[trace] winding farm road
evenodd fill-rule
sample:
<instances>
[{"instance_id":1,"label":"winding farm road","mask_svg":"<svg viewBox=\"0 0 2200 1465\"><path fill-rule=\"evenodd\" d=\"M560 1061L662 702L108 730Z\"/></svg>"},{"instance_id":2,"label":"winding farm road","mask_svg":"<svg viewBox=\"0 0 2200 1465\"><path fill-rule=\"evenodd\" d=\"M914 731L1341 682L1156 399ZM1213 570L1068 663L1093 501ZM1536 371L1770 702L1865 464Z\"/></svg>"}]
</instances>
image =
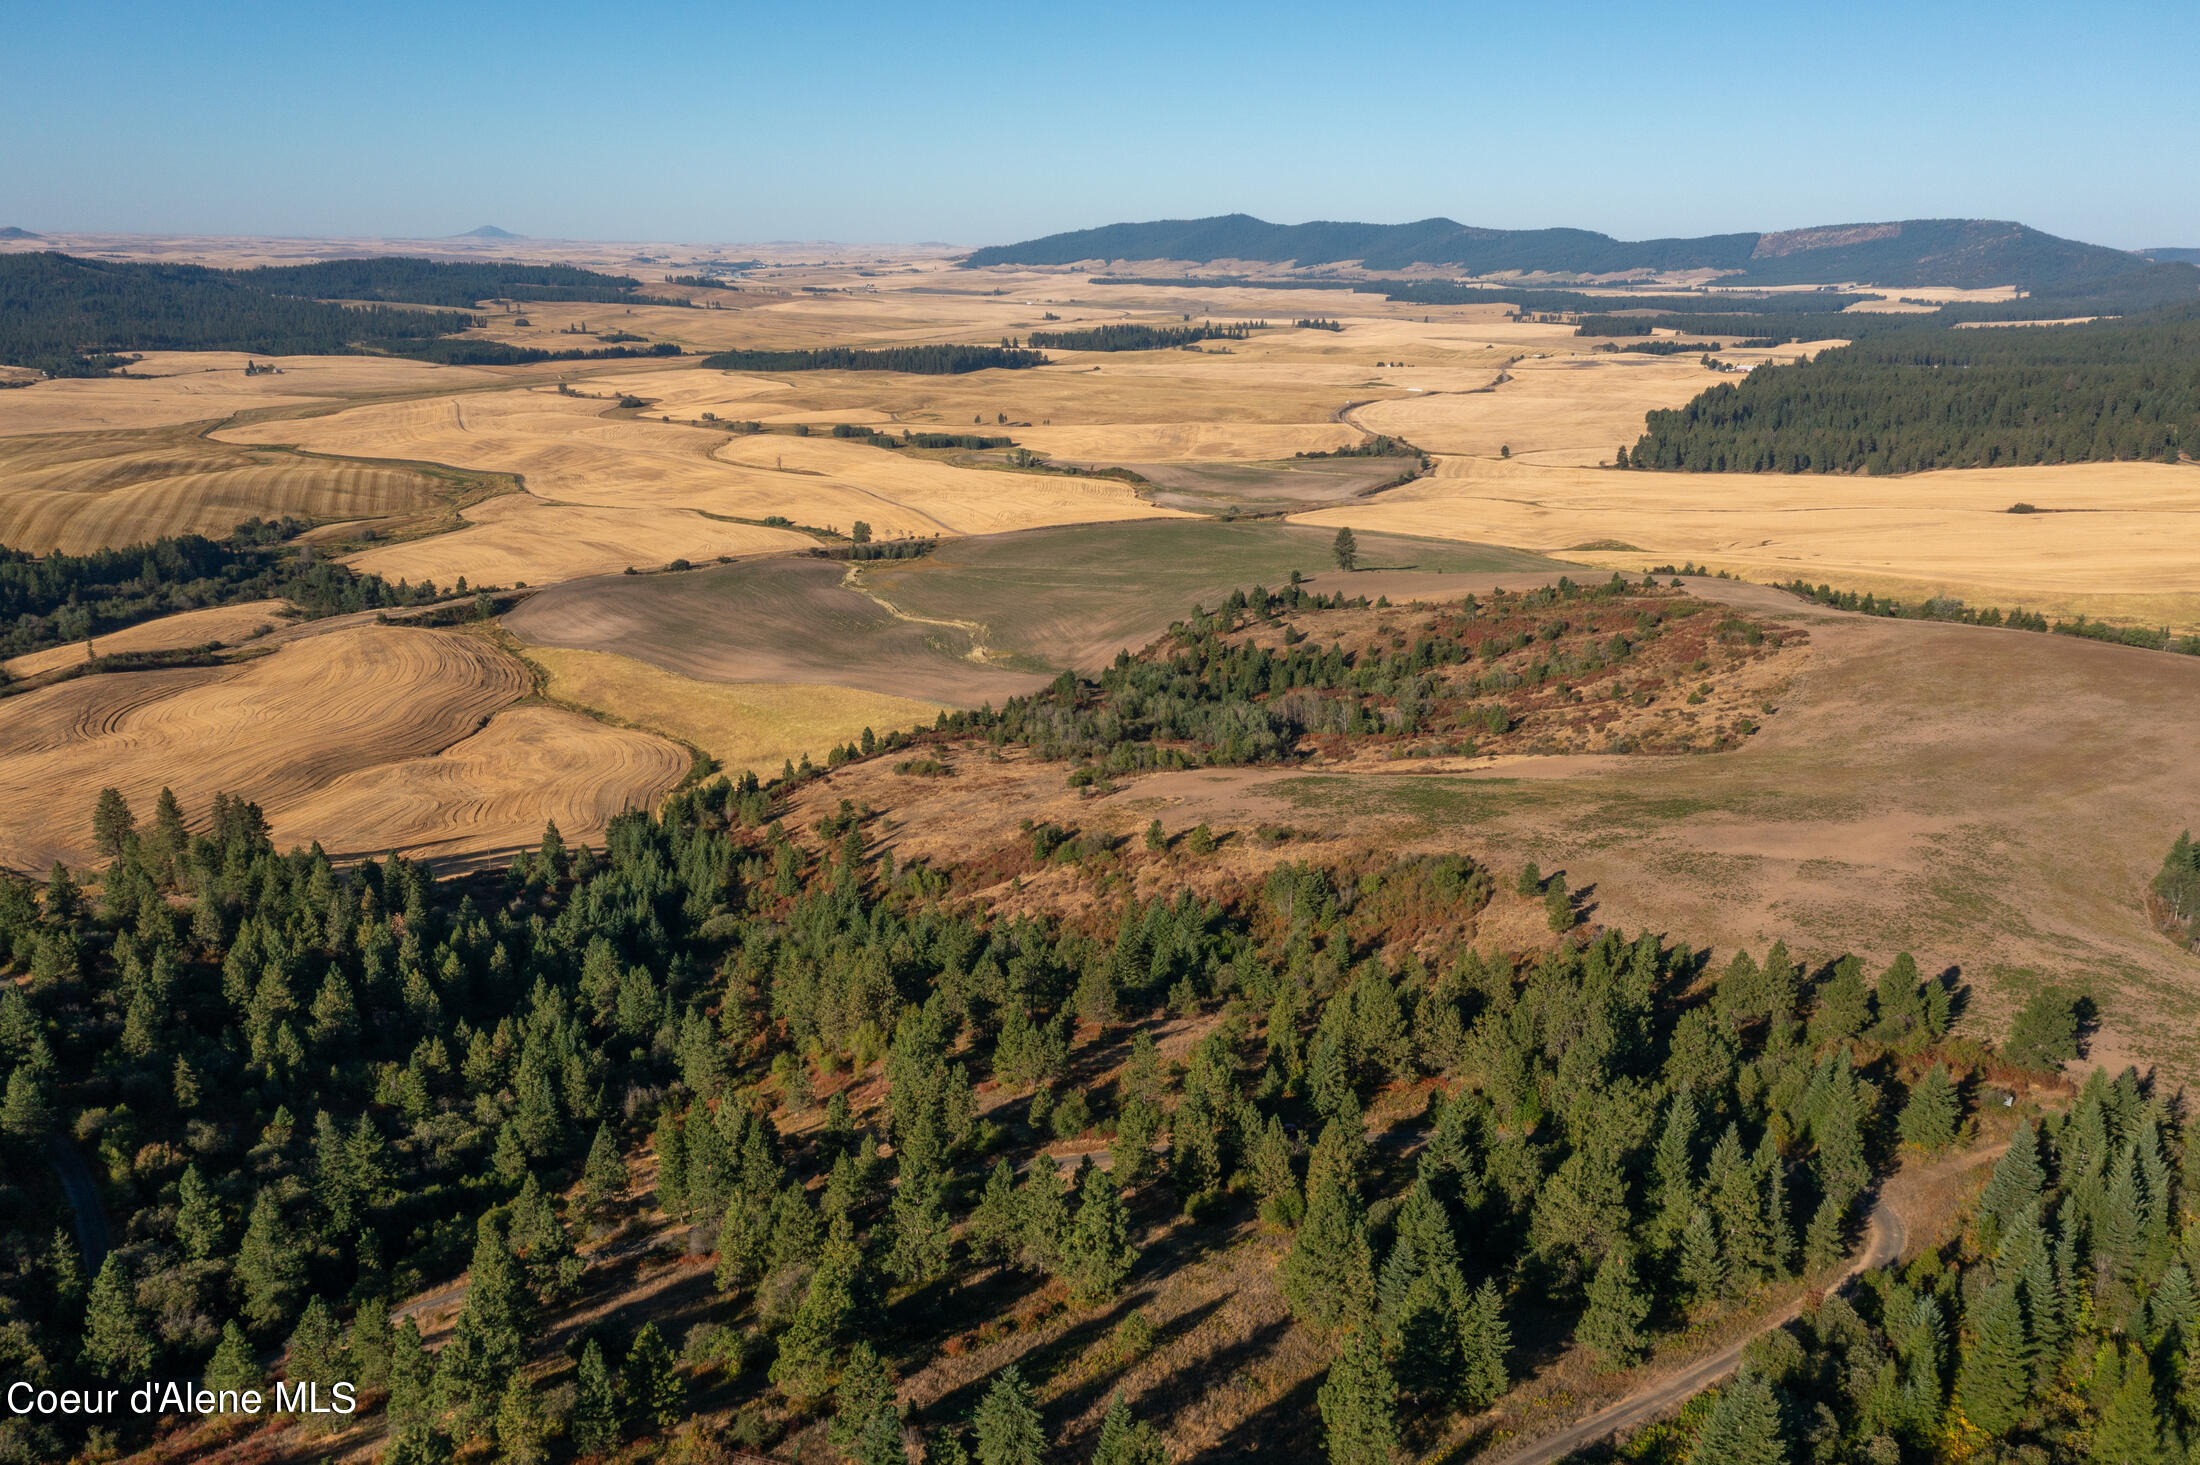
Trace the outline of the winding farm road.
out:
<instances>
[{"instance_id":1,"label":"winding farm road","mask_svg":"<svg viewBox=\"0 0 2200 1465\"><path fill-rule=\"evenodd\" d=\"M1802 1312L1803 1299L1799 1298L1764 1319L1754 1334L1645 1382L1620 1399L1567 1428L1531 1441L1510 1453L1493 1456L1489 1465L1550 1465L1603 1439L1640 1427L1674 1409L1737 1368L1750 1341L1793 1320ZM1870 1213L1865 1244L1826 1290L1829 1294L1841 1290L1864 1272L1891 1265L1900 1260L1909 1242L1901 1206L1920 1182L1988 1163L2007 1149L2003 1143L1964 1153L1928 1170L1889 1181Z\"/></svg>"}]
</instances>

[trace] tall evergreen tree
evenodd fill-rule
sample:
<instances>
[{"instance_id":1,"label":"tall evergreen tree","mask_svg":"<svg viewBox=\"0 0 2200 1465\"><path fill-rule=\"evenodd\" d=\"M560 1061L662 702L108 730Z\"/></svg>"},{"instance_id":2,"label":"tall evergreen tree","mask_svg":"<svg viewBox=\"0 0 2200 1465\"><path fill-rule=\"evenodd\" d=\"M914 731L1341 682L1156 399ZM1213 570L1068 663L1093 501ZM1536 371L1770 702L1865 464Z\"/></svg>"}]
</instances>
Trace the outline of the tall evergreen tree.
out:
<instances>
[{"instance_id":1,"label":"tall evergreen tree","mask_svg":"<svg viewBox=\"0 0 2200 1465\"><path fill-rule=\"evenodd\" d=\"M576 1393L569 1431L575 1450L584 1457L606 1454L617 1446L622 1421L617 1384L599 1341L591 1337L583 1348L576 1376Z\"/></svg>"},{"instance_id":2,"label":"tall evergreen tree","mask_svg":"<svg viewBox=\"0 0 2200 1465\"><path fill-rule=\"evenodd\" d=\"M266 1331L287 1321L304 1281L304 1255L283 1214L272 1187L263 1187L256 1195L247 1227L234 1262L234 1271L243 1290L245 1322L255 1330Z\"/></svg>"},{"instance_id":3,"label":"tall evergreen tree","mask_svg":"<svg viewBox=\"0 0 2200 1465\"><path fill-rule=\"evenodd\" d=\"M1120 1391L1111 1396L1110 1408L1104 1417L1090 1465L1169 1465L1169 1455L1161 1438L1150 1424L1135 1418Z\"/></svg>"},{"instance_id":4,"label":"tall evergreen tree","mask_svg":"<svg viewBox=\"0 0 2200 1465\"><path fill-rule=\"evenodd\" d=\"M1577 1336L1606 1370L1626 1367L1641 1357L1645 1346L1641 1331L1650 1311L1650 1302L1635 1273L1632 1256L1624 1245L1616 1245L1605 1255L1588 1290L1588 1305L1577 1328Z\"/></svg>"},{"instance_id":5,"label":"tall evergreen tree","mask_svg":"<svg viewBox=\"0 0 2200 1465\"><path fill-rule=\"evenodd\" d=\"M1913 1087L1898 1121L1899 1132L1905 1143L1929 1155L1936 1155L1948 1149L1956 1141L1961 1115L1960 1098L1944 1067L1936 1063L1927 1070Z\"/></svg>"},{"instance_id":6,"label":"tall evergreen tree","mask_svg":"<svg viewBox=\"0 0 2200 1465\"><path fill-rule=\"evenodd\" d=\"M153 1337L146 1318L137 1301L135 1287L118 1253L108 1252L89 1290L81 1352L86 1365L108 1379L139 1379L149 1376L154 1357Z\"/></svg>"},{"instance_id":7,"label":"tall evergreen tree","mask_svg":"<svg viewBox=\"0 0 2200 1465\"><path fill-rule=\"evenodd\" d=\"M1113 1296L1137 1262L1138 1249L1130 1238L1129 1220L1117 1187L1109 1172L1096 1170L1087 1175L1080 1187L1078 1211L1059 1249L1062 1274L1074 1303L1088 1305Z\"/></svg>"},{"instance_id":8,"label":"tall evergreen tree","mask_svg":"<svg viewBox=\"0 0 2200 1465\"><path fill-rule=\"evenodd\" d=\"M1395 1384L1366 1328L1355 1328L1347 1333L1318 1394L1328 1460L1334 1465L1390 1465L1398 1444Z\"/></svg>"},{"instance_id":9,"label":"tall evergreen tree","mask_svg":"<svg viewBox=\"0 0 2200 1465\"><path fill-rule=\"evenodd\" d=\"M1746 1368L1720 1396L1700 1430L1689 1455L1690 1465L1786 1465L1792 1458L1783 1435L1780 1406L1770 1385L1760 1376Z\"/></svg>"},{"instance_id":10,"label":"tall evergreen tree","mask_svg":"<svg viewBox=\"0 0 2200 1465\"><path fill-rule=\"evenodd\" d=\"M974 1412L975 1454L979 1465L1044 1465L1048 1451L1042 1423L1030 1389L1024 1383L1016 1366L1012 1363L1002 1370Z\"/></svg>"},{"instance_id":11,"label":"tall evergreen tree","mask_svg":"<svg viewBox=\"0 0 2200 1465\"><path fill-rule=\"evenodd\" d=\"M1978 1302L1970 1336L1963 1350L1956 1381L1957 1397L1967 1419L1989 1435L2004 1435L2022 1419L2030 1389L2031 1351L2016 1285L2011 1279L1993 1284Z\"/></svg>"}]
</instances>

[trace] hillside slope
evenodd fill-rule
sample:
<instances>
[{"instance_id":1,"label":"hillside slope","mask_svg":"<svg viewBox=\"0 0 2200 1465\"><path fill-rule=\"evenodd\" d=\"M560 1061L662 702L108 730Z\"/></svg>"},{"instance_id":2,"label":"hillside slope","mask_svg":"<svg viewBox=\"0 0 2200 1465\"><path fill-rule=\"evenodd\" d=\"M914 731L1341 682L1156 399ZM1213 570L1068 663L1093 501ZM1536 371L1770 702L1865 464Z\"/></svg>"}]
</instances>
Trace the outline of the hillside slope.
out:
<instances>
[{"instance_id":1,"label":"hillside slope","mask_svg":"<svg viewBox=\"0 0 2200 1465\"><path fill-rule=\"evenodd\" d=\"M2030 288L2130 270L2134 257L2123 251L2067 240L2013 222L1951 219L1841 225L1773 233L1740 233L1627 242L1597 232L1564 228L1513 230L1477 228L1439 217L1395 225L1332 222L1280 225L1237 213L1207 219L1122 223L977 250L964 261L968 266L1011 265L1063 266L1090 260L1283 261L1305 266L1357 261L1371 270L1400 270L1417 264L1453 267L1471 273L1605 274L1632 271L1721 270L1751 283L1782 284L1853 280L1885 285L2020 286Z\"/></svg>"}]
</instances>

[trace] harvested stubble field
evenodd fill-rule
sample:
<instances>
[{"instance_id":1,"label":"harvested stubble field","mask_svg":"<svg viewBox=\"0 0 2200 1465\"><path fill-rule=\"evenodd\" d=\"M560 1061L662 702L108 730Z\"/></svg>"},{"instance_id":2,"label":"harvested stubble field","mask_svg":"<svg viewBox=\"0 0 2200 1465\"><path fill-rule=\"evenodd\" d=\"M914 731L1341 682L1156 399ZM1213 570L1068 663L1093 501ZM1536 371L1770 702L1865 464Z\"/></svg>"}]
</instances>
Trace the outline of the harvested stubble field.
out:
<instances>
[{"instance_id":1,"label":"harvested stubble field","mask_svg":"<svg viewBox=\"0 0 2200 1465\"><path fill-rule=\"evenodd\" d=\"M339 462L212 441L188 426L138 430L86 431L0 437L0 544L41 553L58 550L76 554L190 532L223 538L243 519L291 517L330 520L383 520L423 513L453 491L453 484L433 473L397 464Z\"/></svg>"},{"instance_id":2,"label":"harvested stubble field","mask_svg":"<svg viewBox=\"0 0 2200 1465\"><path fill-rule=\"evenodd\" d=\"M297 445L349 456L406 457L511 473L525 481L526 494L489 500L466 511L467 526L448 535L370 550L353 563L386 577L448 581L462 573L476 583L544 582L692 559L809 547L809 536L755 522L772 517L848 530L860 518L880 536L987 531L1033 524L1162 514L1121 484L967 469L846 440L773 436L738 438L713 428L651 420L591 394L583 397L540 387L372 404L298 421L263 421L222 431L222 438Z\"/></svg>"},{"instance_id":3,"label":"harvested stubble field","mask_svg":"<svg viewBox=\"0 0 2200 1465\"><path fill-rule=\"evenodd\" d=\"M0 393L0 437L53 432L126 431L220 420L238 412L306 407L350 398L420 390L450 391L497 382L500 374L481 369L445 366L374 356L280 357L223 352L147 352L121 377L55 379ZM278 366L278 372L246 376L247 363Z\"/></svg>"},{"instance_id":4,"label":"harvested stubble field","mask_svg":"<svg viewBox=\"0 0 2200 1465\"><path fill-rule=\"evenodd\" d=\"M832 749L857 739L867 726L877 732L930 724L946 704L835 685L773 682L728 683L693 679L616 653L536 646L526 655L546 672L545 695L622 721L663 732L701 749L730 777L751 770L764 780L778 776L785 763L809 760L822 767Z\"/></svg>"},{"instance_id":5,"label":"harvested stubble field","mask_svg":"<svg viewBox=\"0 0 2200 1465\"><path fill-rule=\"evenodd\" d=\"M2193 587L2192 567L2200 562L2200 469L2151 463L2105 463L1940 471L1900 477L1652 473L1444 457L1433 474L1354 507L1311 512L1295 522L1468 539L1578 555L1597 565L1634 570L1687 560L1761 581L1807 580L1915 599L1946 592L1980 605L2023 606L2050 614L2117 616L2181 626L2200 623L2200 592ZM2049 512L2008 514L2021 501Z\"/></svg>"},{"instance_id":6,"label":"harvested stubble field","mask_svg":"<svg viewBox=\"0 0 2200 1465\"><path fill-rule=\"evenodd\" d=\"M89 823L55 821L51 810L88 810L102 786L118 787L135 807L151 808L161 786L171 786L188 809L203 810L218 791L260 802L280 844L321 842L333 852L369 853L396 848L445 854L492 851L539 839L543 819L555 817L581 839L629 803L647 804L678 780L688 763L682 750L654 738L603 727L574 713L528 708L516 723L504 711L529 693L526 671L482 637L364 625L303 637L268 654L213 667L118 673L80 678L8 699L0 737L0 865L36 872L59 860L86 867L96 860Z\"/></svg>"},{"instance_id":7,"label":"harvested stubble field","mask_svg":"<svg viewBox=\"0 0 2200 1465\"><path fill-rule=\"evenodd\" d=\"M1646 411L1680 406L1718 380L1693 357L1584 352L1578 339L1565 346L1525 355L1506 368L1510 379L1496 385L1480 383L1464 390L1437 390L1374 402L1355 410L1354 420L1371 431L1405 438L1428 452L1496 458L1504 448L1531 461L1591 466L1610 461L1617 445L1639 437Z\"/></svg>"},{"instance_id":8,"label":"harvested stubble field","mask_svg":"<svg viewBox=\"0 0 2200 1465\"><path fill-rule=\"evenodd\" d=\"M230 648L289 622L297 612L283 600L258 600L165 616L94 638L88 651L85 642L76 642L22 655L0 664L0 672L13 679L25 679L98 656L111 656L125 653L196 648L216 644Z\"/></svg>"}]
</instances>

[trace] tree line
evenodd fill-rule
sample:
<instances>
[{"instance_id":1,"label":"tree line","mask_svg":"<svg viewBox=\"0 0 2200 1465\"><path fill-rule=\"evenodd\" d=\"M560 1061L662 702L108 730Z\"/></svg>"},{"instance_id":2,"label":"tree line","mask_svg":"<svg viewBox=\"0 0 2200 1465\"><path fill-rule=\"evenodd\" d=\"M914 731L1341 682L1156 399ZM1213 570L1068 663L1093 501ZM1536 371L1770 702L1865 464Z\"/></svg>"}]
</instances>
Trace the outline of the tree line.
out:
<instances>
[{"instance_id":1,"label":"tree line","mask_svg":"<svg viewBox=\"0 0 2200 1465\"><path fill-rule=\"evenodd\" d=\"M703 357L700 365L721 370L765 372L821 370L888 371L935 375L961 374L988 369L1023 369L1045 364L1046 357L1034 350L987 346L933 344L867 350L841 347L791 350L730 350Z\"/></svg>"},{"instance_id":2,"label":"tree line","mask_svg":"<svg viewBox=\"0 0 2200 1465\"><path fill-rule=\"evenodd\" d=\"M1761 367L1741 382L1716 385L1679 409L1653 411L1621 466L1694 472L1881 473L2087 461L2177 461L2200 442L2200 306L2185 306L2089 324L1971 331L1926 326L1887 330L1797 364Z\"/></svg>"},{"instance_id":3,"label":"tree line","mask_svg":"<svg viewBox=\"0 0 2200 1465\"><path fill-rule=\"evenodd\" d=\"M0 656L10 657L71 641L103 635L162 615L271 597L287 599L309 618L362 610L415 605L441 598L432 581L391 583L322 558L310 558L286 543L309 526L302 520L265 521L255 517L240 523L226 540L189 534L78 555L56 552L41 556L0 546Z\"/></svg>"},{"instance_id":4,"label":"tree line","mask_svg":"<svg viewBox=\"0 0 2200 1465\"><path fill-rule=\"evenodd\" d=\"M42 252L0 255L0 362L36 368L55 376L104 375L121 365L116 353L153 350L233 350L275 355L346 354L362 349L402 350L475 325L472 314L375 306L345 306L275 294L242 282L232 273L188 265L108 262Z\"/></svg>"},{"instance_id":5,"label":"tree line","mask_svg":"<svg viewBox=\"0 0 2200 1465\"><path fill-rule=\"evenodd\" d=\"M1814 585L1799 579L1777 587L1826 606L1878 617L1945 621L1984 626L1996 626L2091 639L2184 655L2200 655L2200 634L2174 634L2166 627L2125 626L2091 619L2082 614L2069 622L2058 618L2051 624L2045 616L2019 607L2004 613L1999 607L1972 607L1956 596L1936 595L1910 602L1869 592L1839 591L1824 583ZM1685 573L1694 570L1692 566L1677 571L1668 565L1655 573Z\"/></svg>"},{"instance_id":6,"label":"tree line","mask_svg":"<svg viewBox=\"0 0 2200 1465\"><path fill-rule=\"evenodd\" d=\"M1246 340L1253 330L1266 327L1266 322L1217 324L1206 321L1195 325L1155 326L1131 323L1112 323L1083 329L1033 332L1028 341L1032 348L1104 352L1173 349L1208 340Z\"/></svg>"}]
</instances>

